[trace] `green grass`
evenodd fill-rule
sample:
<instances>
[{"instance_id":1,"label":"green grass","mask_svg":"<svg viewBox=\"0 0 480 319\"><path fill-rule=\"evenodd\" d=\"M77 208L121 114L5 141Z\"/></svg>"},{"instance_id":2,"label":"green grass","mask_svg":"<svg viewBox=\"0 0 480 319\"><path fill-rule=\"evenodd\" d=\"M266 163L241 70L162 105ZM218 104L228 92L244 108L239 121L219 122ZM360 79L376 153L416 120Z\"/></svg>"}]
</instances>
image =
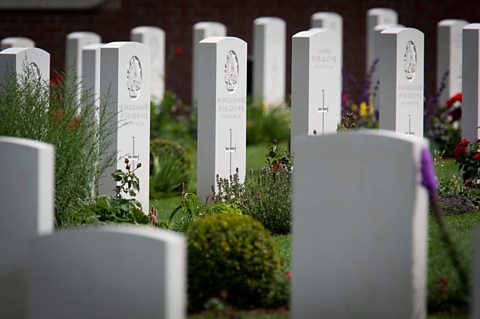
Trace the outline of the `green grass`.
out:
<instances>
[{"instance_id":1,"label":"green grass","mask_svg":"<svg viewBox=\"0 0 480 319\"><path fill-rule=\"evenodd\" d=\"M454 176L458 176L459 172L458 167L454 159L445 159L447 160L442 160L442 165L437 165L437 171L436 169L437 177L440 178L448 179Z\"/></svg>"},{"instance_id":2,"label":"green grass","mask_svg":"<svg viewBox=\"0 0 480 319\"><path fill-rule=\"evenodd\" d=\"M257 170L264 166L265 162L265 155L267 148L268 144L260 144L247 147L246 162L247 170L254 169L252 170ZM181 200L181 196L173 196L161 199L155 200L150 200L150 206L155 206L158 210L158 214L159 220L169 217L170 213L179 205ZM196 183L197 163L196 148L189 154L192 165L191 176L189 185L187 191L191 193L196 193ZM287 145L281 145L285 147Z\"/></svg>"}]
</instances>

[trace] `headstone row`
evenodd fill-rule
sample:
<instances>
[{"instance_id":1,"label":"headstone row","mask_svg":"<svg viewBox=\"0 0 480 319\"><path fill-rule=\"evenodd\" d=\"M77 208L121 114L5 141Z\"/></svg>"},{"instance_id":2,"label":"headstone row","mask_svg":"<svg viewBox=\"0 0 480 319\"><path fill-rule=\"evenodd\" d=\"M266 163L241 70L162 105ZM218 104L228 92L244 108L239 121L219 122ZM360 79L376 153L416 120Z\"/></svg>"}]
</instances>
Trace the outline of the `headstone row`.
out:
<instances>
[{"instance_id":1,"label":"headstone row","mask_svg":"<svg viewBox=\"0 0 480 319\"><path fill-rule=\"evenodd\" d=\"M141 202L144 212L148 211L149 189L149 157L150 115L150 51L146 45L134 42L116 42L104 45L94 44L85 47L83 55L88 61L82 68L86 78L86 86L94 91L91 97L98 107L100 97L107 106L107 118L111 119L108 125L113 131L112 137L113 141L109 146L108 152L117 156L118 160L115 164L107 168L105 175L101 177L99 188L100 194L113 194L115 183L110 174L117 169L125 169L124 162L125 157L130 159L133 170L139 162L143 165L135 172L140 180L140 190L136 198ZM20 76L27 72L35 79L49 83L50 67L50 54L38 48L22 48L16 47L0 51L0 79L4 79L9 74Z\"/></svg>"},{"instance_id":2,"label":"headstone row","mask_svg":"<svg viewBox=\"0 0 480 319\"><path fill-rule=\"evenodd\" d=\"M92 32L74 32L67 35L66 48L66 62L65 69L67 74L74 75L78 81L78 94L81 94L82 89L90 90L95 86L91 84L92 74L88 73L94 70L94 67L88 64L84 69L83 64L83 50L87 48L87 54L90 64L92 61L92 50L99 49L102 44L100 35ZM151 66L151 99L154 103L158 103L163 99L165 84L165 34L163 30L157 27L142 26L131 29L131 41L145 44L151 49L151 59L149 62ZM99 91L95 91L94 97L98 95ZM98 46L89 46L95 44ZM84 72L88 72L85 76Z\"/></svg>"}]
</instances>

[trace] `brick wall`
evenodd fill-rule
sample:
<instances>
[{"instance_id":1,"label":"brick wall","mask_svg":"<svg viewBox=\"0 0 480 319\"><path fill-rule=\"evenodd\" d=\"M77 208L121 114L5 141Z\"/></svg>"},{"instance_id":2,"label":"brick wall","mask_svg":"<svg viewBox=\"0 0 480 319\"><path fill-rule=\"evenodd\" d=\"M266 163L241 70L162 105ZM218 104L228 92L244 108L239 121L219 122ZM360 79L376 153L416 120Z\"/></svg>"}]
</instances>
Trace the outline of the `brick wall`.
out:
<instances>
[{"instance_id":1,"label":"brick wall","mask_svg":"<svg viewBox=\"0 0 480 319\"><path fill-rule=\"evenodd\" d=\"M361 79L365 69L365 37L366 11L373 7L391 7L399 13L399 23L419 29L425 33L426 43L426 78L427 92L433 91L435 83L436 53L436 25L439 20L450 18L462 18L472 22L480 22L480 1L448 0L435 2L416 0L373 1L323 0L314 1L300 0L269 1L265 0L245 0L241 1L225 0L123 0L118 9L109 9L103 8L80 11L0 11L0 37L15 36L25 36L33 39L39 47L49 51L52 57L52 69L63 70L65 50L65 38L68 33L75 31L92 31L101 35L103 42L129 40L130 28L141 25L152 25L160 27L166 31L167 47L183 47L183 53L171 59L167 76L167 89L174 91L186 101L190 102L191 70L191 45L193 24L200 21L216 21L226 24L228 35L240 37L251 45L253 34L252 23L255 18L261 16L275 16L283 18L287 24L287 79L290 79L290 64L291 36L298 32L309 28L311 14L320 11L335 11L344 17L344 68ZM288 92L291 84L287 83ZM253 53L250 46L249 54Z\"/></svg>"}]
</instances>

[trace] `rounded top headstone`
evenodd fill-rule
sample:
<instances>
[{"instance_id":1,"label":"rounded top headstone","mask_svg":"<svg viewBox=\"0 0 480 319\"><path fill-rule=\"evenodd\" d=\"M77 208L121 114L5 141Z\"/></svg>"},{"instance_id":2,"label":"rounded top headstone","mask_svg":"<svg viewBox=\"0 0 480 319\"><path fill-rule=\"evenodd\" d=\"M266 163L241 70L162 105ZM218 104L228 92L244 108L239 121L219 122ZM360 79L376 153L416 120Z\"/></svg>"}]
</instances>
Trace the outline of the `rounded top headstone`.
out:
<instances>
[{"instance_id":1,"label":"rounded top headstone","mask_svg":"<svg viewBox=\"0 0 480 319\"><path fill-rule=\"evenodd\" d=\"M256 25L261 24L275 23L280 24L285 24L285 21L282 19L278 17L272 17L268 16L270 17L259 17L254 20L254 24Z\"/></svg>"},{"instance_id":2,"label":"rounded top headstone","mask_svg":"<svg viewBox=\"0 0 480 319\"><path fill-rule=\"evenodd\" d=\"M87 37L98 38L98 41L100 41L100 37L97 33L86 31L78 31L70 33L67 35L67 39L77 39Z\"/></svg>"},{"instance_id":3,"label":"rounded top headstone","mask_svg":"<svg viewBox=\"0 0 480 319\"><path fill-rule=\"evenodd\" d=\"M438 26L451 26L459 24L468 24L468 21L460 19L445 19L438 22Z\"/></svg>"}]
</instances>

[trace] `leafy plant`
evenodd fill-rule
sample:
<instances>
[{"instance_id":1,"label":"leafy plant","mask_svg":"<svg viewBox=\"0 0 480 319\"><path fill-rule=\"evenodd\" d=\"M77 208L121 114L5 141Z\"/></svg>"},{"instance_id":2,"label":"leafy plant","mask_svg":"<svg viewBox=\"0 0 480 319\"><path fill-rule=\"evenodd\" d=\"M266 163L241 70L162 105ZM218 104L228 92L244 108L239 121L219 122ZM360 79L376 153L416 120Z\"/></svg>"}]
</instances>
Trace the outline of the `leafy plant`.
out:
<instances>
[{"instance_id":1,"label":"leafy plant","mask_svg":"<svg viewBox=\"0 0 480 319\"><path fill-rule=\"evenodd\" d=\"M454 151L455 147L461 139L460 128L462 98L462 94L458 93L449 99L444 106L438 106L434 108L432 106L428 106L428 101L427 103L426 110L425 125L426 136L432 140L437 145L438 149L442 151L446 157L450 157L454 156ZM433 101L439 101L437 99Z\"/></svg>"},{"instance_id":2,"label":"leafy plant","mask_svg":"<svg viewBox=\"0 0 480 319\"><path fill-rule=\"evenodd\" d=\"M187 231L188 245L188 284L189 304L192 309L200 309L210 298L217 298L229 304L244 308L249 308L263 305L272 287L279 264L279 259L270 233L258 222L249 216L222 213L195 220Z\"/></svg>"},{"instance_id":3,"label":"leafy plant","mask_svg":"<svg viewBox=\"0 0 480 319\"><path fill-rule=\"evenodd\" d=\"M188 183L190 179L191 169L191 163L186 150L183 146L172 141L161 139L153 139L150 143L150 196L153 198L157 198L162 195L174 193L180 193L188 187Z\"/></svg>"},{"instance_id":4,"label":"leafy plant","mask_svg":"<svg viewBox=\"0 0 480 319\"><path fill-rule=\"evenodd\" d=\"M466 187L463 182L460 173L451 173L438 178L438 195L441 208L445 215L450 215L476 212L480 206L480 188ZM445 164L446 160L442 159L443 154L437 150L434 153L434 160L435 170L438 172L446 172L448 170ZM457 150L457 152L463 152L458 150Z\"/></svg>"},{"instance_id":5,"label":"leafy plant","mask_svg":"<svg viewBox=\"0 0 480 319\"><path fill-rule=\"evenodd\" d=\"M221 202L237 205L246 215L250 215L259 221L270 231L274 234L285 234L290 232L291 224L291 207L292 193L291 189L292 177L292 161L288 152L278 145L277 141L274 141L268 148L266 156L266 166L256 173L252 172L246 176L244 184L239 183L238 170L234 175L224 179L217 177L217 189L213 198L214 202L223 203Z\"/></svg>"},{"instance_id":6,"label":"leafy plant","mask_svg":"<svg viewBox=\"0 0 480 319\"><path fill-rule=\"evenodd\" d=\"M190 147L195 144L196 134L197 130L196 125L196 110L187 105L172 92L166 91L161 103L157 105L151 103L151 128L150 132L151 136L151 140L159 138L177 141L177 142L186 147Z\"/></svg>"},{"instance_id":7,"label":"leafy plant","mask_svg":"<svg viewBox=\"0 0 480 319\"><path fill-rule=\"evenodd\" d=\"M72 217L67 215L69 211L77 209L91 200L95 184L108 165L115 160L115 154L108 154L106 150L111 141L113 129L106 114L107 96L98 109L90 97L91 92L77 93L78 81L74 76L64 77L58 75L49 83L38 79L29 68L25 67L24 75L17 76L11 72L0 84L0 135L20 137L46 142L55 145L55 214L57 227L65 226Z\"/></svg>"},{"instance_id":8,"label":"leafy plant","mask_svg":"<svg viewBox=\"0 0 480 319\"><path fill-rule=\"evenodd\" d=\"M147 224L151 223L157 225L156 210L152 209L148 217L143 211L140 202L134 198L139 190L139 180L134 172L141 167L141 163L137 163L136 167L132 169L129 159L125 157L125 172L119 169L111 174L117 184L114 189L116 194L112 196L99 196L94 203L85 206L78 212L73 212L72 215L86 216L87 220L78 217L75 221L79 224L88 223L120 223ZM122 197L126 195L130 198Z\"/></svg>"},{"instance_id":9,"label":"leafy plant","mask_svg":"<svg viewBox=\"0 0 480 319\"><path fill-rule=\"evenodd\" d=\"M114 189L116 194L116 198L122 198L122 193L123 193L132 197L135 197L140 188L139 179L134 172L141 167L141 163L137 163L136 167L132 169L129 159L125 157L124 162L126 166L126 172L124 172L120 169L118 169L113 173L111 174L117 184Z\"/></svg>"},{"instance_id":10,"label":"leafy plant","mask_svg":"<svg viewBox=\"0 0 480 319\"><path fill-rule=\"evenodd\" d=\"M189 193L183 194L181 203L171 213L168 220L162 222L160 226L179 232L185 232L193 221L199 218L202 218L222 212L240 215L242 214L241 210L233 204L208 202L208 201L202 203L195 194ZM175 217L180 216L179 219Z\"/></svg>"},{"instance_id":11,"label":"leafy plant","mask_svg":"<svg viewBox=\"0 0 480 319\"><path fill-rule=\"evenodd\" d=\"M274 139L281 141L288 141L290 137L290 108L286 105L271 106L266 109L263 103L253 103L248 105L247 110L247 144L252 144L267 143Z\"/></svg>"},{"instance_id":12,"label":"leafy plant","mask_svg":"<svg viewBox=\"0 0 480 319\"><path fill-rule=\"evenodd\" d=\"M454 156L456 161L459 165L464 183L465 186L468 187L480 188L480 139L475 142L470 142L466 139L462 139L457 145L454 150Z\"/></svg>"},{"instance_id":13,"label":"leafy plant","mask_svg":"<svg viewBox=\"0 0 480 319\"><path fill-rule=\"evenodd\" d=\"M348 130L358 128L379 128L378 117L378 106L373 105L373 101L378 92L379 83L372 83L372 76L376 71L378 63L377 59L372 65L363 82L359 82L354 75L346 71L343 72L342 111L342 119L338 129L341 130Z\"/></svg>"}]
</instances>

